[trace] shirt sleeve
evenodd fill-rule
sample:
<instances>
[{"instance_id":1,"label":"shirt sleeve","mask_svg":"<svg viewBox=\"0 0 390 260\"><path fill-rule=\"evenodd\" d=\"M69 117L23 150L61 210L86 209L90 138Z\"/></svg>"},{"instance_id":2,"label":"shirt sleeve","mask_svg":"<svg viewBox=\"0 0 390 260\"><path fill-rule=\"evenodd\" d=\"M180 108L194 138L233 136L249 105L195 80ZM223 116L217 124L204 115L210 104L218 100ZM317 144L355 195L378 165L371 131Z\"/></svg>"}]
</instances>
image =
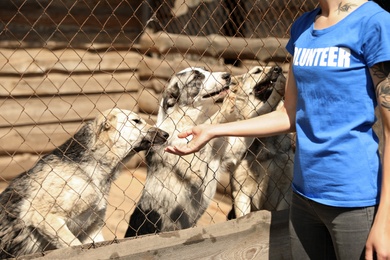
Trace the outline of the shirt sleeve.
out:
<instances>
[{"instance_id":1,"label":"shirt sleeve","mask_svg":"<svg viewBox=\"0 0 390 260\"><path fill-rule=\"evenodd\" d=\"M290 38L286 46L287 51L293 56L294 56L295 44L294 45L295 42L303 31L307 30L311 25L313 21L313 16L314 16L319 12L319 8L318 8L308 12L307 12L303 14L292 24L290 32Z\"/></svg>"},{"instance_id":2,"label":"shirt sleeve","mask_svg":"<svg viewBox=\"0 0 390 260\"><path fill-rule=\"evenodd\" d=\"M363 54L365 58L367 66L371 67L380 62L390 61L390 13L383 11L373 16L369 21L365 28L363 36Z\"/></svg>"},{"instance_id":3,"label":"shirt sleeve","mask_svg":"<svg viewBox=\"0 0 390 260\"><path fill-rule=\"evenodd\" d=\"M302 17L301 15L292 25L290 31L290 38L286 46L287 51L293 56L294 56L294 52L295 48L294 42L296 41L298 32L297 31L297 24L301 23Z\"/></svg>"},{"instance_id":4,"label":"shirt sleeve","mask_svg":"<svg viewBox=\"0 0 390 260\"><path fill-rule=\"evenodd\" d=\"M294 56L294 46L292 38L290 38L286 46L287 51L293 56Z\"/></svg>"}]
</instances>

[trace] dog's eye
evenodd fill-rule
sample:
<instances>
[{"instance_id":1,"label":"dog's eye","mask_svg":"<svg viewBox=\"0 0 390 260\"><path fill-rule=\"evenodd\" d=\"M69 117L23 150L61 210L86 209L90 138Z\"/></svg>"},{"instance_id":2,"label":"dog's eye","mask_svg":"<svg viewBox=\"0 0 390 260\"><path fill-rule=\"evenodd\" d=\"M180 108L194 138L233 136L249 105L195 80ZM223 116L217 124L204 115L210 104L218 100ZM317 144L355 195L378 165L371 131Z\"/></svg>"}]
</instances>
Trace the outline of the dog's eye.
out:
<instances>
[{"instance_id":1,"label":"dog's eye","mask_svg":"<svg viewBox=\"0 0 390 260\"><path fill-rule=\"evenodd\" d=\"M132 119L132 121L136 124L140 124L143 122L139 119Z\"/></svg>"},{"instance_id":2,"label":"dog's eye","mask_svg":"<svg viewBox=\"0 0 390 260\"><path fill-rule=\"evenodd\" d=\"M262 69L260 68L256 68L252 73L254 74L258 74L262 72Z\"/></svg>"}]
</instances>

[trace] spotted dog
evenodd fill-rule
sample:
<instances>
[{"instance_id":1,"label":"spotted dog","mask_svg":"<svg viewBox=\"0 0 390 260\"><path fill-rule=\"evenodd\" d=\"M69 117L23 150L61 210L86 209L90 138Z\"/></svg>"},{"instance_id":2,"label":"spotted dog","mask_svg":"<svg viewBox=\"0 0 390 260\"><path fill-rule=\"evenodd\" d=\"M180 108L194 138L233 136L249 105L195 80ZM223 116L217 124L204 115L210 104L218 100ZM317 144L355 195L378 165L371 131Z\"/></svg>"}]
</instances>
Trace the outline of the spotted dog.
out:
<instances>
[{"instance_id":1,"label":"spotted dog","mask_svg":"<svg viewBox=\"0 0 390 260\"><path fill-rule=\"evenodd\" d=\"M162 147L148 153L146 159L148 166L147 175L144 190L129 221L129 225L125 237L131 237L148 234L187 228L194 226L199 218L203 215L216 191L221 154L219 153L222 143L217 140L200 152L182 157L165 152ZM191 67L177 73L171 78L164 91L157 117L157 126L170 134L167 145L181 145L188 140L178 138L177 134L190 127L202 123L214 123L219 121L218 112L221 108L221 103L227 94L231 78L229 73L221 72L210 72L200 68Z\"/></svg>"}]
</instances>

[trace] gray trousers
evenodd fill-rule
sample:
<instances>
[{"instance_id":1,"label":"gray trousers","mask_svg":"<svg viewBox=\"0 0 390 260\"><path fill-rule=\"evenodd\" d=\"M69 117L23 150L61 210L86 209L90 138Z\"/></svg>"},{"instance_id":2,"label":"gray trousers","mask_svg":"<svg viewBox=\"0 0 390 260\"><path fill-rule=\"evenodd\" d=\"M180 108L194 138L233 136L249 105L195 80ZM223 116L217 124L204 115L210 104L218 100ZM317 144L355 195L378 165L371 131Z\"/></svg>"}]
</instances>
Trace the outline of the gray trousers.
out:
<instances>
[{"instance_id":1,"label":"gray trousers","mask_svg":"<svg viewBox=\"0 0 390 260\"><path fill-rule=\"evenodd\" d=\"M333 207L320 204L294 193L293 196L290 211L290 222L289 224L292 254L292 259L300 260L309 259L313 260L322 259L355 260L364 259L364 253L365 245L376 211L376 207L350 208Z\"/></svg>"}]
</instances>

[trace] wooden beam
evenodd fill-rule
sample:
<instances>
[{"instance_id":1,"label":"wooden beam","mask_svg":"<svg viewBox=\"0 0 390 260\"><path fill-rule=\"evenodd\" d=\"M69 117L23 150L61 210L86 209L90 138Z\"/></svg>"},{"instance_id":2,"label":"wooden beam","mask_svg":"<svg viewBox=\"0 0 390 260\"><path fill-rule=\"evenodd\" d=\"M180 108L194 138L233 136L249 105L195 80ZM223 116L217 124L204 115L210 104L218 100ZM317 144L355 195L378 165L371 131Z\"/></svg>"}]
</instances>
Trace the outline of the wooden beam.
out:
<instances>
[{"instance_id":1,"label":"wooden beam","mask_svg":"<svg viewBox=\"0 0 390 260\"><path fill-rule=\"evenodd\" d=\"M137 93L116 93L112 94L101 94L65 96L40 97L36 98L20 98L16 99L0 98L0 105L2 112L0 115L0 127L6 127L28 125L33 125L62 122L77 121L94 118L98 113L110 108L117 107L138 112L137 98Z\"/></svg>"},{"instance_id":2,"label":"wooden beam","mask_svg":"<svg viewBox=\"0 0 390 260\"><path fill-rule=\"evenodd\" d=\"M174 60L162 59L153 58L145 56L143 60L140 62L138 71L139 78L142 80L150 80L156 78L167 80L173 76L176 73L186 68L191 67L203 67L209 70L214 72L221 71L228 72L235 75L243 74L249 70L245 68L236 67L228 65L211 65L203 61L195 61L179 59Z\"/></svg>"},{"instance_id":3,"label":"wooden beam","mask_svg":"<svg viewBox=\"0 0 390 260\"><path fill-rule=\"evenodd\" d=\"M251 38L229 37L218 35L209 35L206 37L191 36L178 34L170 34L160 31L162 32L143 34L140 40L140 45L144 53L148 51L161 53L162 54L179 52L177 53L194 53L203 56L205 55L217 58L232 59L250 59L264 61L271 60L278 60L285 61L287 56L289 55L285 47L288 41L286 38L276 38L272 37L264 38Z\"/></svg>"},{"instance_id":4,"label":"wooden beam","mask_svg":"<svg viewBox=\"0 0 390 260\"><path fill-rule=\"evenodd\" d=\"M263 211L253 212L241 218L204 227L189 228L184 230L161 233L157 235L149 235L136 238L105 242L93 245L86 245L78 247L67 248L46 252L44 256L37 254L23 257L23 259L57 259L61 258L72 259L108 259L112 258L123 259L181 259L185 258L192 259L279 259L290 259L290 246L288 234L288 210L276 212Z\"/></svg>"},{"instance_id":5,"label":"wooden beam","mask_svg":"<svg viewBox=\"0 0 390 260\"><path fill-rule=\"evenodd\" d=\"M31 48L27 49L1 49L0 54L1 74L18 75L44 74L52 72L61 72L70 74L84 72L107 72L109 73L119 71L135 71L144 57L140 54L135 52L121 51L110 51L101 53L78 49L70 49L52 50L41 48Z\"/></svg>"},{"instance_id":6,"label":"wooden beam","mask_svg":"<svg viewBox=\"0 0 390 260\"><path fill-rule=\"evenodd\" d=\"M107 93L122 92L137 92L138 90L143 88L142 83L139 81L137 73L131 72L127 72L121 73L117 72L115 73L100 73L76 74L68 75L61 73L51 73L44 75L37 75L33 77L7 76L2 76L2 79L0 83L0 97L35 96L81 94Z\"/></svg>"}]
</instances>

